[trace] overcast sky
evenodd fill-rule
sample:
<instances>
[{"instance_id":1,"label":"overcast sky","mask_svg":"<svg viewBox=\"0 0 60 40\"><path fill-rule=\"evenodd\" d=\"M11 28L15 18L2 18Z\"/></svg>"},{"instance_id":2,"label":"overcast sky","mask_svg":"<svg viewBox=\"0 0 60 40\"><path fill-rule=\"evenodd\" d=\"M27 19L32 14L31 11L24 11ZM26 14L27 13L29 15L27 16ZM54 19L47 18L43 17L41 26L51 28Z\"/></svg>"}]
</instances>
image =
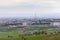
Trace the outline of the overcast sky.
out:
<instances>
[{"instance_id":1,"label":"overcast sky","mask_svg":"<svg viewBox=\"0 0 60 40\"><path fill-rule=\"evenodd\" d=\"M38 17L42 17L41 18L43 17L50 18L60 18L60 0L0 0L0 17L36 17L34 16Z\"/></svg>"}]
</instances>

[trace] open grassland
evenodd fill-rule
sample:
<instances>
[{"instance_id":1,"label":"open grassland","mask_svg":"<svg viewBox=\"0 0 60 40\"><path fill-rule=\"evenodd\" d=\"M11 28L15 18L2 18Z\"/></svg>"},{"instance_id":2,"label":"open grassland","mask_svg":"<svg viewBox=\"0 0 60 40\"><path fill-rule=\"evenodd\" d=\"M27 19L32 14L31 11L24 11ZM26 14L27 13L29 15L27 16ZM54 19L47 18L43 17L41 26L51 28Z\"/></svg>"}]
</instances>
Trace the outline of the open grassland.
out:
<instances>
[{"instance_id":1,"label":"open grassland","mask_svg":"<svg viewBox=\"0 0 60 40\"><path fill-rule=\"evenodd\" d=\"M25 35L22 36L20 31L23 31L19 29L21 28L9 28L11 29L6 28L2 27L4 28L0 28L0 40L60 40L60 33L52 34L42 34L34 36L33 35L29 36L23 36ZM38 26L35 27L34 25L33 27L29 27L29 29L27 30L31 31L36 30L40 30L44 31L45 29L48 33L52 32L50 33L58 32L58 30L54 30L51 28L57 28L55 27L39 27L41 26L37 27ZM3 29L4 29L4 30L3 31ZM13 31L12 32L12 30L13 30ZM60 31L59 30L59 32L60 32ZM8 37L9 36L11 37Z\"/></svg>"},{"instance_id":2,"label":"open grassland","mask_svg":"<svg viewBox=\"0 0 60 40\"><path fill-rule=\"evenodd\" d=\"M19 33L17 32L0 32L0 38L8 38L8 34L10 36L16 37L14 38L18 37Z\"/></svg>"},{"instance_id":3,"label":"open grassland","mask_svg":"<svg viewBox=\"0 0 60 40\"><path fill-rule=\"evenodd\" d=\"M35 36L22 36L24 37L23 39L21 34L20 36L18 32L3 32L5 33L1 32L0 35L0 40L24 40L25 37L25 40L60 40L60 33L55 34L51 34L47 35L46 34L42 34ZM8 35L12 36L13 37L8 37Z\"/></svg>"}]
</instances>

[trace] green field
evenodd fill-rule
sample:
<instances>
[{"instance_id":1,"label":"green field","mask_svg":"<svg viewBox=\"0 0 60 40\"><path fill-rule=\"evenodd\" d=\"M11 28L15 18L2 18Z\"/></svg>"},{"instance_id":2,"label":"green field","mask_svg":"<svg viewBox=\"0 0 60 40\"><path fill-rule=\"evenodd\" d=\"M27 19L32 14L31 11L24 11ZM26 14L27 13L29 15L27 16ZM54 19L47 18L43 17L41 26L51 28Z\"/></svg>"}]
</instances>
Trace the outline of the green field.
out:
<instances>
[{"instance_id":1,"label":"green field","mask_svg":"<svg viewBox=\"0 0 60 40\"><path fill-rule=\"evenodd\" d=\"M19 29L21 28L12 28L8 29L3 27L4 28L0 28L0 40L24 40L25 37L25 40L60 40L60 33L52 34L41 34L36 36L30 35L32 36L22 36L24 37L23 39L20 31L23 31ZM55 28L53 27L39 27L41 26L37 27L33 26L34 27L31 27L27 30L31 31L36 30L40 30L45 31L45 30L50 33L52 32L55 33L53 32L58 32L59 31L60 32L59 30L54 30L50 28ZM8 37L8 36L12 36L13 37ZM3 29L4 29L4 30L3 31Z\"/></svg>"},{"instance_id":2,"label":"green field","mask_svg":"<svg viewBox=\"0 0 60 40\"><path fill-rule=\"evenodd\" d=\"M42 34L35 36L24 36L25 38L25 40L60 40L60 33L56 34L54 34L48 35ZM0 40L24 40L22 37L22 35L19 36L20 33L16 32L1 32L0 35ZM8 35L12 36L14 37L9 37L8 39Z\"/></svg>"},{"instance_id":3,"label":"green field","mask_svg":"<svg viewBox=\"0 0 60 40\"><path fill-rule=\"evenodd\" d=\"M17 32L0 32L0 38L7 38L8 36L9 35L14 37L18 37L19 33Z\"/></svg>"}]
</instances>

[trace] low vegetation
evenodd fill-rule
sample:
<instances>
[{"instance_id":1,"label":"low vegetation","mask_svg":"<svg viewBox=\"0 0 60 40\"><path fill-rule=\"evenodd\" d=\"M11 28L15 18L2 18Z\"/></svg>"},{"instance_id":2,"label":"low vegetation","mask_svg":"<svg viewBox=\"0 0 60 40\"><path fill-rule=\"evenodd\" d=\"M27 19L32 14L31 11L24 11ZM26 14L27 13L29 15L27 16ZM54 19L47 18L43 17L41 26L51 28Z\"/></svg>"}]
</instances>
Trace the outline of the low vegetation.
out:
<instances>
[{"instance_id":1,"label":"low vegetation","mask_svg":"<svg viewBox=\"0 0 60 40\"><path fill-rule=\"evenodd\" d=\"M40 34L35 36L31 35L33 36L25 36L18 34L20 33L14 32L8 32L10 33L6 32L4 33L0 33L0 40L60 40L60 33L52 34L47 35L49 34Z\"/></svg>"},{"instance_id":2,"label":"low vegetation","mask_svg":"<svg viewBox=\"0 0 60 40\"><path fill-rule=\"evenodd\" d=\"M34 35L28 35L26 36L19 33L21 33L20 30L21 32L20 28L9 28L11 29L4 28L4 31L3 28L0 28L0 40L60 40L60 31L58 30L54 30L50 28L52 27L48 28L50 27L36 27L38 28L34 27L32 29L32 27L28 30L31 31L32 31L36 29L37 30L38 29L40 31L36 32L36 31L32 34ZM12 30L13 30L13 31L12 32Z\"/></svg>"}]
</instances>

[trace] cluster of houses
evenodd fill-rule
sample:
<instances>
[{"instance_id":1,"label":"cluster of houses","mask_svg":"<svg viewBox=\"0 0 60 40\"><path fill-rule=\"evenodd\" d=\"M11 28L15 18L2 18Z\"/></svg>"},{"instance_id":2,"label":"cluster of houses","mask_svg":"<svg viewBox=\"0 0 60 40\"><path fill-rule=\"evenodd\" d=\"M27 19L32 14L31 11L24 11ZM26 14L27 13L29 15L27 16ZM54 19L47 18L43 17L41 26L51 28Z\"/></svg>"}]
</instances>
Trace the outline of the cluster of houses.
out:
<instances>
[{"instance_id":1,"label":"cluster of houses","mask_svg":"<svg viewBox=\"0 0 60 40\"><path fill-rule=\"evenodd\" d=\"M60 19L19 19L21 20L15 19L17 20L13 19L15 20L3 20L5 21L0 20L0 27L2 25L7 26L11 25L9 26L17 26L15 25L21 26L34 25L47 25L56 26L60 26Z\"/></svg>"},{"instance_id":2,"label":"cluster of houses","mask_svg":"<svg viewBox=\"0 0 60 40\"><path fill-rule=\"evenodd\" d=\"M30 31L26 30L22 32L22 35L27 36L32 36L30 35L36 36L37 35L44 34L48 35L53 34L60 33L60 32L56 31L50 31L50 32L47 30L36 30Z\"/></svg>"}]
</instances>

